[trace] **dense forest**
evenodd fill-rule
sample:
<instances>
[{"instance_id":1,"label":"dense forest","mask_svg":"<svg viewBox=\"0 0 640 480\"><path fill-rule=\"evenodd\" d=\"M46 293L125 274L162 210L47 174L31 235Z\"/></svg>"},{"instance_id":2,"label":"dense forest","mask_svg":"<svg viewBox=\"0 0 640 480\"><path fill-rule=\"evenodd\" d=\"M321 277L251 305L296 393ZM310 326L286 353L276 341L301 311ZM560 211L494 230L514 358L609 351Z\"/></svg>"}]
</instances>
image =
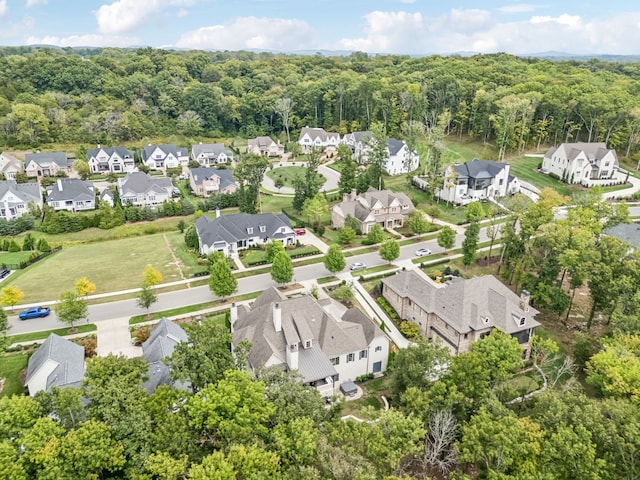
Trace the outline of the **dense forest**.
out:
<instances>
[{"instance_id":1,"label":"dense forest","mask_svg":"<svg viewBox=\"0 0 640 480\"><path fill-rule=\"evenodd\" d=\"M373 123L381 122L390 136L408 137L411 124L433 127L444 113L448 134L465 135L496 143L502 153L566 141L604 141L627 157L637 149L640 127L640 64L598 61L552 61L498 54L463 57L370 56L357 52L345 57L293 56L245 52L172 51L151 49L65 49L10 47L0 49L0 142L11 147L32 147L52 143L114 143L179 133L191 139L201 135L220 138L283 135L286 127L293 132L307 125L345 132L370 128Z\"/></svg>"}]
</instances>

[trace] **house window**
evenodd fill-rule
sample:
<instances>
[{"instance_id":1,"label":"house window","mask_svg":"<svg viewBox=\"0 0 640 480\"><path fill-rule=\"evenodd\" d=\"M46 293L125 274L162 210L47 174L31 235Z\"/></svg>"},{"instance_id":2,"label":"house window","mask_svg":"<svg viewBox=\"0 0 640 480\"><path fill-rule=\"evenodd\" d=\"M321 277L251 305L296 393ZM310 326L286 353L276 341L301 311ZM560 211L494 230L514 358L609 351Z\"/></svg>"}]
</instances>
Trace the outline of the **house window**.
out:
<instances>
[{"instance_id":1,"label":"house window","mask_svg":"<svg viewBox=\"0 0 640 480\"><path fill-rule=\"evenodd\" d=\"M361 350L359 353L359 359L362 359L367 358L367 350Z\"/></svg>"},{"instance_id":2,"label":"house window","mask_svg":"<svg viewBox=\"0 0 640 480\"><path fill-rule=\"evenodd\" d=\"M499 182L499 186L502 186L504 181L504 179L500 179Z\"/></svg>"},{"instance_id":3,"label":"house window","mask_svg":"<svg viewBox=\"0 0 640 480\"><path fill-rule=\"evenodd\" d=\"M353 353L349 353L348 355L347 353L347 357L346 361L347 363L352 362L355 360L355 354Z\"/></svg>"},{"instance_id":4,"label":"house window","mask_svg":"<svg viewBox=\"0 0 640 480\"><path fill-rule=\"evenodd\" d=\"M260 232L264 233L265 231L266 233L266 226L261 225L259 228L260 228Z\"/></svg>"},{"instance_id":5,"label":"house window","mask_svg":"<svg viewBox=\"0 0 640 480\"><path fill-rule=\"evenodd\" d=\"M253 234L253 229L252 227L248 227L247 229L247 233L249 234Z\"/></svg>"},{"instance_id":6,"label":"house window","mask_svg":"<svg viewBox=\"0 0 640 480\"><path fill-rule=\"evenodd\" d=\"M18 204L15 206L19 209L24 209L25 207L25 205L23 204Z\"/></svg>"},{"instance_id":7,"label":"house window","mask_svg":"<svg viewBox=\"0 0 640 480\"><path fill-rule=\"evenodd\" d=\"M524 326L526 322L526 317L521 317L519 323L520 326Z\"/></svg>"},{"instance_id":8,"label":"house window","mask_svg":"<svg viewBox=\"0 0 640 480\"><path fill-rule=\"evenodd\" d=\"M336 366L340 364L340 357L333 357L335 358L331 358L330 361L332 365Z\"/></svg>"},{"instance_id":9,"label":"house window","mask_svg":"<svg viewBox=\"0 0 640 480\"><path fill-rule=\"evenodd\" d=\"M149 201L154 202L156 201L156 197L154 196L150 196L148 197Z\"/></svg>"},{"instance_id":10,"label":"house window","mask_svg":"<svg viewBox=\"0 0 640 480\"><path fill-rule=\"evenodd\" d=\"M467 339L468 338L468 334L466 332L464 335L464 339Z\"/></svg>"},{"instance_id":11,"label":"house window","mask_svg":"<svg viewBox=\"0 0 640 480\"><path fill-rule=\"evenodd\" d=\"M382 346L376 346L375 348L375 352L379 352L382 351Z\"/></svg>"},{"instance_id":12,"label":"house window","mask_svg":"<svg viewBox=\"0 0 640 480\"><path fill-rule=\"evenodd\" d=\"M312 340L309 340L305 341L305 348L311 348L312 344Z\"/></svg>"},{"instance_id":13,"label":"house window","mask_svg":"<svg viewBox=\"0 0 640 480\"><path fill-rule=\"evenodd\" d=\"M606 177L609 175L609 172L605 170L605 171L602 172L601 176Z\"/></svg>"}]
</instances>

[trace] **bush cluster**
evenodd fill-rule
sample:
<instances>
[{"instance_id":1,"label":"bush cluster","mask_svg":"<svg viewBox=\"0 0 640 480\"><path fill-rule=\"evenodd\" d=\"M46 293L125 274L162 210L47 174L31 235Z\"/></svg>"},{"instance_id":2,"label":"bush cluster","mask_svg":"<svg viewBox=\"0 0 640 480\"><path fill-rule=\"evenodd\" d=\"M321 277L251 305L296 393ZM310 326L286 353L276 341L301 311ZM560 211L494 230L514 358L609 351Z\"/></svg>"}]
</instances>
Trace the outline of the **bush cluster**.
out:
<instances>
[{"instance_id":1,"label":"bush cluster","mask_svg":"<svg viewBox=\"0 0 640 480\"><path fill-rule=\"evenodd\" d=\"M376 299L377 303L381 306L387 315L392 319L398 319L398 316L396 312L393 308L384 297L381 296Z\"/></svg>"}]
</instances>

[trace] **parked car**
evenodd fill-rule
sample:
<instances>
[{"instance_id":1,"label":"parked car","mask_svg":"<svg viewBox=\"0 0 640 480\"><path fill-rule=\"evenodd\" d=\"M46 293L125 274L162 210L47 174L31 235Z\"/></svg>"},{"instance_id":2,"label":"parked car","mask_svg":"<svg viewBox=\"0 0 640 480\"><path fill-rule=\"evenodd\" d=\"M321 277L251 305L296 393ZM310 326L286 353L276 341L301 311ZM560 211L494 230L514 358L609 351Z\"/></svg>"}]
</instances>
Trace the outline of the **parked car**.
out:
<instances>
[{"instance_id":1,"label":"parked car","mask_svg":"<svg viewBox=\"0 0 640 480\"><path fill-rule=\"evenodd\" d=\"M352 264L351 263L350 270L352 270L352 271L364 269L366 268L366 264L365 264L361 262L356 262Z\"/></svg>"},{"instance_id":2,"label":"parked car","mask_svg":"<svg viewBox=\"0 0 640 480\"><path fill-rule=\"evenodd\" d=\"M3 279L10 274L10 270L3 268L4 269L0 269L0 279Z\"/></svg>"},{"instance_id":3,"label":"parked car","mask_svg":"<svg viewBox=\"0 0 640 480\"><path fill-rule=\"evenodd\" d=\"M20 320L25 320L29 319L45 317L50 314L50 307L35 307L20 312L19 315Z\"/></svg>"},{"instance_id":4,"label":"parked car","mask_svg":"<svg viewBox=\"0 0 640 480\"><path fill-rule=\"evenodd\" d=\"M415 255L418 256L425 256L433 254L431 253L433 252L429 249L425 248L421 248L417 250L416 249Z\"/></svg>"},{"instance_id":5,"label":"parked car","mask_svg":"<svg viewBox=\"0 0 640 480\"><path fill-rule=\"evenodd\" d=\"M298 229L294 229L295 234L298 235L305 235L306 233L306 229L302 228L296 228Z\"/></svg>"}]
</instances>

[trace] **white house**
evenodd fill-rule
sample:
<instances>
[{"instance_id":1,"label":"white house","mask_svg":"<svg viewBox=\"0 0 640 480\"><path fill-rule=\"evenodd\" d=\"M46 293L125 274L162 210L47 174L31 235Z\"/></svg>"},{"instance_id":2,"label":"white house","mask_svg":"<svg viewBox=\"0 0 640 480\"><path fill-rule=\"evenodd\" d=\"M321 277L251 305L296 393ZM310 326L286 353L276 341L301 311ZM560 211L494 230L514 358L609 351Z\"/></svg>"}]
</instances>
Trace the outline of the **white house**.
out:
<instances>
[{"instance_id":1,"label":"white house","mask_svg":"<svg viewBox=\"0 0 640 480\"><path fill-rule=\"evenodd\" d=\"M172 144L156 145L149 144L142 150L142 161L150 170L159 170L164 171L169 168L177 168L188 163L189 157L187 149L179 148Z\"/></svg>"},{"instance_id":2,"label":"white house","mask_svg":"<svg viewBox=\"0 0 640 480\"><path fill-rule=\"evenodd\" d=\"M172 199L173 189L173 185L170 178L162 177L163 178L154 177L143 172L133 172L128 174L123 178L119 178L117 187L120 199L123 205L150 206L157 206L164 202Z\"/></svg>"},{"instance_id":3,"label":"white house","mask_svg":"<svg viewBox=\"0 0 640 480\"><path fill-rule=\"evenodd\" d=\"M203 215L195 223L197 233L199 241L199 250L202 255L207 255L214 251L221 251L227 256L235 255L239 250L268 243L274 240L279 240L285 245L295 245L296 234L291 226L287 215L270 213L253 215L244 213L239 214L224 215L211 219Z\"/></svg>"},{"instance_id":4,"label":"white house","mask_svg":"<svg viewBox=\"0 0 640 480\"><path fill-rule=\"evenodd\" d=\"M82 180L73 178L59 178L56 183L47 188L47 204L55 210L64 210L72 212L90 210L94 210L96 206L96 190L92 182Z\"/></svg>"},{"instance_id":5,"label":"white house","mask_svg":"<svg viewBox=\"0 0 640 480\"><path fill-rule=\"evenodd\" d=\"M192 146L191 159L198 162L201 165L206 167L213 166L220 164L225 164L230 163L234 160L233 152L225 147L223 143L205 144L200 143Z\"/></svg>"},{"instance_id":6,"label":"white house","mask_svg":"<svg viewBox=\"0 0 640 480\"><path fill-rule=\"evenodd\" d=\"M340 134L333 132L328 132L321 128L317 127L315 128L305 127L301 129L298 142L300 145L303 153L308 153L314 150L335 150L340 142Z\"/></svg>"},{"instance_id":7,"label":"white house","mask_svg":"<svg viewBox=\"0 0 640 480\"><path fill-rule=\"evenodd\" d=\"M2 152L0 155L0 173L4 175L6 180L15 180L16 173L21 173L25 171L25 165L22 161L11 155L6 152Z\"/></svg>"},{"instance_id":8,"label":"white house","mask_svg":"<svg viewBox=\"0 0 640 480\"><path fill-rule=\"evenodd\" d=\"M520 192L520 184L517 178L510 175L510 167L508 163L500 163L489 160L474 159L461 165L449 166L445 172L445 176L443 188L436 192L444 201L460 204L465 204L476 200L489 199L495 199Z\"/></svg>"},{"instance_id":9,"label":"white house","mask_svg":"<svg viewBox=\"0 0 640 480\"><path fill-rule=\"evenodd\" d=\"M9 220L15 219L29 212L29 205L32 204L42 209L43 207L43 200L39 183L30 183L18 184L13 180L0 181L0 217Z\"/></svg>"},{"instance_id":10,"label":"white house","mask_svg":"<svg viewBox=\"0 0 640 480\"><path fill-rule=\"evenodd\" d=\"M570 184L581 184L585 186L606 185L616 180L619 164L615 150L607 148L605 142L589 143L577 142L579 143L564 143L557 147L550 148L544 156L542 164L543 172L552 174Z\"/></svg>"},{"instance_id":11,"label":"white house","mask_svg":"<svg viewBox=\"0 0 640 480\"><path fill-rule=\"evenodd\" d=\"M355 151L356 145L360 142L366 143L367 139L373 138L373 131L355 131L344 135L341 140L341 143L346 145L350 147L352 151Z\"/></svg>"},{"instance_id":12,"label":"white house","mask_svg":"<svg viewBox=\"0 0 640 480\"><path fill-rule=\"evenodd\" d=\"M87 151L88 164L92 173L129 173L135 170L134 157L131 151L124 147L103 147L99 144L96 149L91 149Z\"/></svg>"},{"instance_id":13,"label":"white house","mask_svg":"<svg viewBox=\"0 0 640 480\"><path fill-rule=\"evenodd\" d=\"M260 136L252 139L248 139L247 148L247 153L271 157L280 156L284 154L284 146L280 142L276 142L271 138L267 136Z\"/></svg>"},{"instance_id":14,"label":"white house","mask_svg":"<svg viewBox=\"0 0 640 480\"><path fill-rule=\"evenodd\" d=\"M414 151L410 151L406 143L393 138L386 139L386 151L385 162L383 168L390 175L396 175L410 172L417 169L419 165L419 157L418 153ZM354 160L359 163L363 164L368 163L372 144L376 140L365 132L360 132L364 134L356 140L354 146Z\"/></svg>"},{"instance_id":15,"label":"white house","mask_svg":"<svg viewBox=\"0 0 640 480\"><path fill-rule=\"evenodd\" d=\"M348 381L355 381L357 377L371 373L376 374L386 372L389 348L389 341L381 329L356 308L349 309L329 298L317 300L311 295L288 298L274 287L264 291L249 307L232 305L230 318L234 345L238 345L242 340L247 340L252 344L248 358L249 368L275 367L287 371L297 371L302 377L304 383L316 387L322 396L337 394L341 384Z\"/></svg>"}]
</instances>

